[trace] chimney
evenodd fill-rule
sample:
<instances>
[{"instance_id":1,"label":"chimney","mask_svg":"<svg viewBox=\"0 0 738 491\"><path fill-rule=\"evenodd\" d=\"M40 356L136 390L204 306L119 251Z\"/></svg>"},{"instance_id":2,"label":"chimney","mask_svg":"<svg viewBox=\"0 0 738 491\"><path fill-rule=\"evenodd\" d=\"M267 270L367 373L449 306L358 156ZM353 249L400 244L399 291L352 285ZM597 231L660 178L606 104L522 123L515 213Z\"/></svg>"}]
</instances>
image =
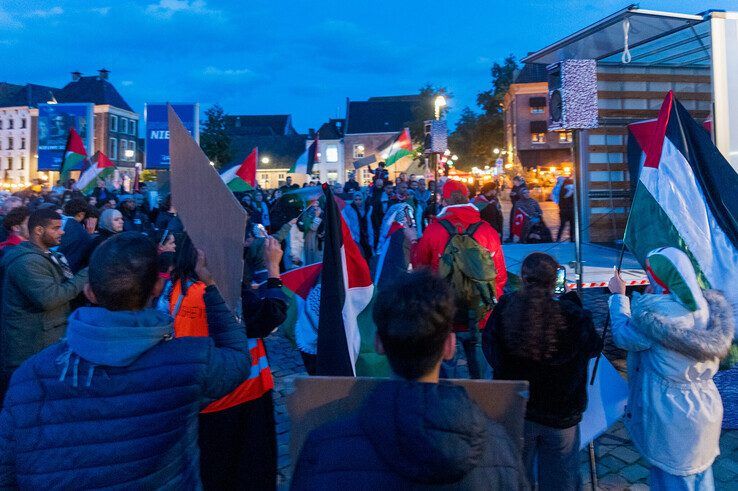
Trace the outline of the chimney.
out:
<instances>
[{"instance_id":1,"label":"chimney","mask_svg":"<svg viewBox=\"0 0 738 491\"><path fill-rule=\"evenodd\" d=\"M81 72L77 71L73 71L75 72L71 72L72 77L72 81L76 81L80 80L81 76L82 76Z\"/></svg>"},{"instance_id":2,"label":"chimney","mask_svg":"<svg viewBox=\"0 0 738 491\"><path fill-rule=\"evenodd\" d=\"M309 140L313 140L315 139L315 135L316 133L314 128L309 128L308 134L308 138Z\"/></svg>"},{"instance_id":3,"label":"chimney","mask_svg":"<svg viewBox=\"0 0 738 491\"><path fill-rule=\"evenodd\" d=\"M110 77L109 76L110 71L106 69L103 68L103 69L98 70L100 80L106 80Z\"/></svg>"}]
</instances>

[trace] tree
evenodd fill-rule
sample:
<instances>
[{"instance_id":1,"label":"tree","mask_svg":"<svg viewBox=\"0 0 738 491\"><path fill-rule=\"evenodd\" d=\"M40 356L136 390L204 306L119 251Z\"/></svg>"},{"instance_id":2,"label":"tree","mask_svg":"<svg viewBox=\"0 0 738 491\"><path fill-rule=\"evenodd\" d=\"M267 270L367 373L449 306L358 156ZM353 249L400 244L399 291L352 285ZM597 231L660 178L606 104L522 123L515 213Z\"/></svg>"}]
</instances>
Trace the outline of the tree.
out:
<instances>
[{"instance_id":1,"label":"tree","mask_svg":"<svg viewBox=\"0 0 738 491\"><path fill-rule=\"evenodd\" d=\"M202 149L217 169L230 162L231 158L230 147L230 138L226 130L225 123L225 116L223 108L218 104L214 104L205 112L206 120L201 124L200 141L200 145Z\"/></svg>"},{"instance_id":2,"label":"tree","mask_svg":"<svg viewBox=\"0 0 738 491\"><path fill-rule=\"evenodd\" d=\"M422 150L424 145L424 121L435 119L435 100L437 96L442 95L447 99L451 98L450 92L444 87L437 88L430 84L427 84L419 90L419 102L412 107L413 121L409 122L410 133L414 143ZM442 108L442 118L447 110Z\"/></svg>"}]
</instances>

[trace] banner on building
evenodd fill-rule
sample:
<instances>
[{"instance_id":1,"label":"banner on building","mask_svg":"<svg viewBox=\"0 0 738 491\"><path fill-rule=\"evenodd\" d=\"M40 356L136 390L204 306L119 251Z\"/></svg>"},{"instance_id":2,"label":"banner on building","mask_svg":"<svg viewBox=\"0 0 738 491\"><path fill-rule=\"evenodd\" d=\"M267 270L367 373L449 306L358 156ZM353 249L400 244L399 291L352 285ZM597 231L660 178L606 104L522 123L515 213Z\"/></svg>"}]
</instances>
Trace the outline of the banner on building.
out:
<instances>
[{"instance_id":1,"label":"banner on building","mask_svg":"<svg viewBox=\"0 0 738 491\"><path fill-rule=\"evenodd\" d=\"M144 116L146 127L145 156L145 165L147 169L169 169L170 164L168 115L166 103L149 103L145 105ZM199 103L183 103L181 104L170 104L186 129L199 144Z\"/></svg>"},{"instance_id":2,"label":"banner on building","mask_svg":"<svg viewBox=\"0 0 738 491\"><path fill-rule=\"evenodd\" d=\"M60 171L64 158L65 149L71 128L74 128L81 138L89 155L93 154L94 122L93 110L94 105L90 103L66 103L62 104L39 104L38 109L39 113L38 120L38 171Z\"/></svg>"}]
</instances>

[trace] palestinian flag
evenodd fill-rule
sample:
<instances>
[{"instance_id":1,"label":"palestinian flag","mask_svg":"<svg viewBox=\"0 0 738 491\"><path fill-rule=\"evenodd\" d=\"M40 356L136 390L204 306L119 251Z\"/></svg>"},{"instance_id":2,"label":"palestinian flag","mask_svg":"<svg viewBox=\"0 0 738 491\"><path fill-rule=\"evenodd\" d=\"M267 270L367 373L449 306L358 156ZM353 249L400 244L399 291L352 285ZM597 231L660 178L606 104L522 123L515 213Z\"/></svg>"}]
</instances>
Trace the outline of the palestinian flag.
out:
<instances>
[{"instance_id":1,"label":"palestinian flag","mask_svg":"<svg viewBox=\"0 0 738 491\"><path fill-rule=\"evenodd\" d=\"M374 290L368 266L354 241L334 199L330 186L323 184L323 190L326 201L325 222L325 236L317 350L317 374L327 376L355 376L357 372L357 365L363 342L375 340L362 339L360 328L361 317L371 316L370 305Z\"/></svg>"},{"instance_id":2,"label":"palestinian flag","mask_svg":"<svg viewBox=\"0 0 738 491\"><path fill-rule=\"evenodd\" d=\"M114 172L115 166L106 155L99 151L92 158L92 163L83 170L78 180L75 184L75 188L87 195L93 192L98 179L104 180L111 176Z\"/></svg>"},{"instance_id":3,"label":"palestinian flag","mask_svg":"<svg viewBox=\"0 0 738 491\"><path fill-rule=\"evenodd\" d=\"M374 283L378 291L381 291L386 285L390 283L400 274L408 270L409 262L409 258L406 252L405 224L397 218L397 211L395 211L394 216L391 217L391 223L386 235L383 239L383 244L379 252L374 275Z\"/></svg>"},{"instance_id":4,"label":"palestinian flag","mask_svg":"<svg viewBox=\"0 0 738 491\"><path fill-rule=\"evenodd\" d=\"M675 247L685 252L693 263L701 287L722 290L734 306L738 307L738 203L738 175L714 145L708 133L669 92L655 121L631 125L630 129L636 143L642 150L642 156L631 150L630 155L642 162L625 235L625 243L643 266L649 252L662 247Z\"/></svg>"},{"instance_id":5,"label":"palestinian flag","mask_svg":"<svg viewBox=\"0 0 738 491\"><path fill-rule=\"evenodd\" d=\"M281 333L294 344L296 344L296 326L306 314L305 307L305 302L308 296L318 283L322 269L322 263L316 263L286 272L281 275L283 286L282 290L288 300L288 305L287 316L280 328Z\"/></svg>"},{"instance_id":6,"label":"palestinian flag","mask_svg":"<svg viewBox=\"0 0 738 491\"><path fill-rule=\"evenodd\" d=\"M241 164L232 167L221 174L221 178L232 192L243 192L253 190L255 185L256 177L256 170L258 159L258 148L254 148L248 156L243 160Z\"/></svg>"},{"instance_id":7,"label":"palestinian flag","mask_svg":"<svg viewBox=\"0 0 738 491\"><path fill-rule=\"evenodd\" d=\"M383 144L378 150L381 156L381 160L385 161L387 167L389 167L405 157L413 155L413 148L409 130L410 129L406 128L392 139Z\"/></svg>"},{"instance_id":8,"label":"palestinian flag","mask_svg":"<svg viewBox=\"0 0 738 491\"><path fill-rule=\"evenodd\" d=\"M293 165L288 172L301 174L312 175L314 166L316 162L319 162L319 140L316 138L301 156L297 160Z\"/></svg>"},{"instance_id":9,"label":"palestinian flag","mask_svg":"<svg viewBox=\"0 0 738 491\"><path fill-rule=\"evenodd\" d=\"M70 132L67 141L64 158L62 163L61 172L63 179L68 178L71 171L82 170L83 166L87 159L87 154L83 142L81 138L74 128L70 128Z\"/></svg>"}]
</instances>

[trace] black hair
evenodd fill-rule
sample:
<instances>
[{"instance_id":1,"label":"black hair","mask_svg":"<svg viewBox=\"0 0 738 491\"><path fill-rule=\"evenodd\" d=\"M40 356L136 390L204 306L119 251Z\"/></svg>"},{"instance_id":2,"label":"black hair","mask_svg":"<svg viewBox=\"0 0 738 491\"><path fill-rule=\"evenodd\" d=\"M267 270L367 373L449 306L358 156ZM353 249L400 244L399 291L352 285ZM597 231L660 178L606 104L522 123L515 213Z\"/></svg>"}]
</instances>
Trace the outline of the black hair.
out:
<instances>
[{"instance_id":1,"label":"black hair","mask_svg":"<svg viewBox=\"0 0 738 491\"><path fill-rule=\"evenodd\" d=\"M171 273L171 277L173 284L178 281L182 282L181 288L183 293L186 292L186 280L200 281L194 269L197 264L198 254L197 250L189 236L184 232L179 237L175 236L176 246L173 269Z\"/></svg>"},{"instance_id":2,"label":"black hair","mask_svg":"<svg viewBox=\"0 0 738 491\"><path fill-rule=\"evenodd\" d=\"M87 201L81 198L72 198L64 205L63 210L65 215L71 217L75 216L79 213L87 213L89 205L88 205Z\"/></svg>"},{"instance_id":3,"label":"black hair","mask_svg":"<svg viewBox=\"0 0 738 491\"><path fill-rule=\"evenodd\" d=\"M54 207L41 207L29 215L29 231L33 231L38 226L47 227L51 221L56 220L62 221L62 217L55 211Z\"/></svg>"},{"instance_id":4,"label":"black hair","mask_svg":"<svg viewBox=\"0 0 738 491\"><path fill-rule=\"evenodd\" d=\"M172 199L172 198L171 194L167 194L163 200L161 206L161 210L168 212L171 207Z\"/></svg>"},{"instance_id":5,"label":"black hair","mask_svg":"<svg viewBox=\"0 0 738 491\"><path fill-rule=\"evenodd\" d=\"M111 311L140 310L146 307L157 281L158 260L156 246L146 235L135 232L124 232L112 236L97 247L91 257L89 268L89 283L99 305Z\"/></svg>"},{"instance_id":6,"label":"black hair","mask_svg":"<svg viewBox=\"0 0 738 491\"><path fill-rule=\"evenodd\" d=\"M427 269L423 269L408 273L403 273L390 285L381 291L377 296L373 310L373 315L378 335L394 373L408 380L415 380L429 373L441 359L445 341L452 329L452 323L455 312L453 295L447 282Z\"/></svg>"},{"instance_id":7,"label":"black hair","mask_svg":"<svg viewBox=\"0 0 738 491\"><path fill-rule=\"evenodd\" d=\"M506 328L502 330L505 347L514 355L538 361L551 360L560 348L561 333L568 328L559 302L553 297L559 264L553 257L545 253L535 252L525 258L521 267L522 289L510 297L505 313L502 317Z\"/></svg>"},{"instance_id":8,"label":"black hair","mask_svg":"<svg viewBox=\"0 0 738 491\"><path fill-rule=\"evenodd\" d=\"M99 219L101 214L100 210L96 207L88 204L86 209L85 212L85 219L90 218L97 218Z\"/></svg>"},{"instance_id":9,"label":"black hair","mask_svg":"<svg viewBox=\"0 0 738 491\"><path fill-rule=\"evenodd\" d=\"M21 225L30 215L31 213L27 206L21 206L15 208L8 212L3 222L3 227L9 232L11 231L13 226Z\"/></svg>"}]
</instances>

